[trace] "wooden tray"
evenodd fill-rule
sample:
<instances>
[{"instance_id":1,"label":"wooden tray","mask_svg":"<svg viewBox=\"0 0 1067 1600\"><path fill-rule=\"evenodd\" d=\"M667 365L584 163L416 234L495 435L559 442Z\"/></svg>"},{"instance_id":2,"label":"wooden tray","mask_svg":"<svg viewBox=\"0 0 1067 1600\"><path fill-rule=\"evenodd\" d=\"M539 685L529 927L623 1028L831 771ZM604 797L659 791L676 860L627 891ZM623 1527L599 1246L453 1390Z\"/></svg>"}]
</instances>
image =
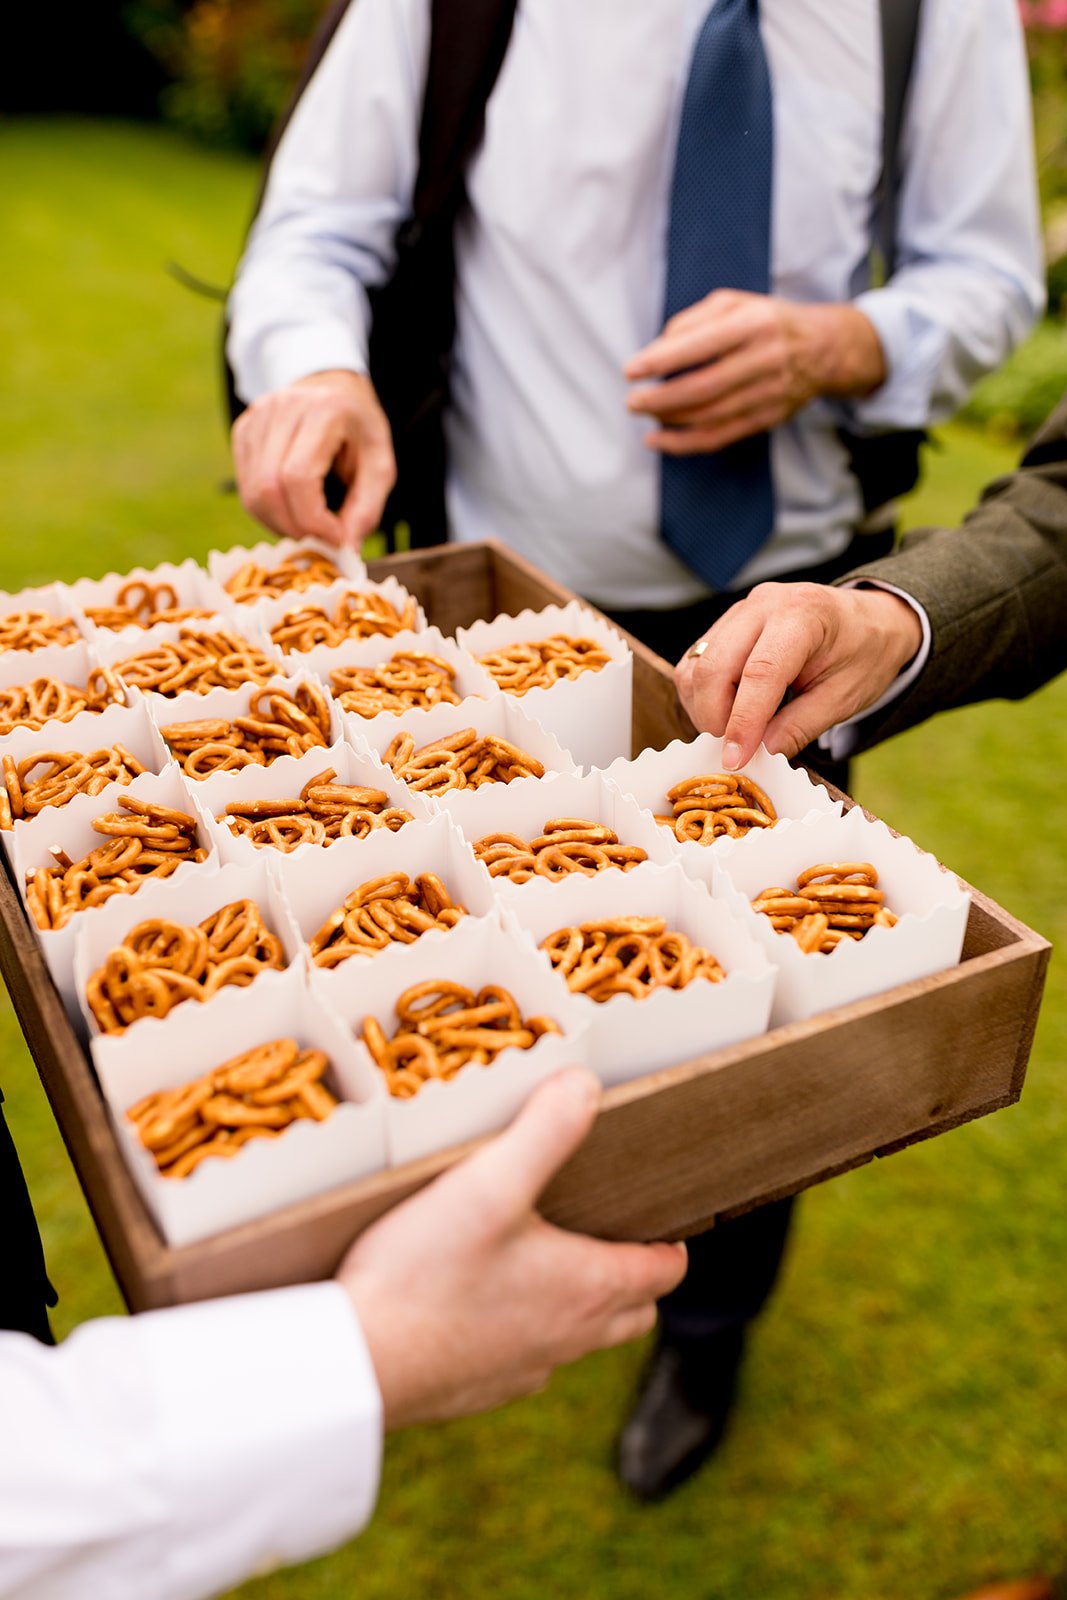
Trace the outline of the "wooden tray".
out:
<instances>
[{"instance_id":1,"label":"wooden tray","mask_svg":"<svg viewBox=\"0 0 1067 1600\"><path fill-rule=\"evenodd\" d=\"M975 890L961 965L953 969L607 1091L594 1132L546 1193L543 1210L553 1221L614 1239L678 1238L990 1112L1018 1100L1033 1039L1050 947L1046 941ZM328 1276L359 1229L458 1159L455 1149L333 1191L200 1243L174 1249L163 1242L124 1164L89 1062L63 1009L9 875L0 873L0 968L126 1301L135 1310ZM418 552L370 563L374 579L393 574L420 599L431 620L444 632L494 614L565 602L574 596L498 545L485 543ZM692 736L666 664L633 639L634 658L634 751Z\"/></svg>"}]
</instances>

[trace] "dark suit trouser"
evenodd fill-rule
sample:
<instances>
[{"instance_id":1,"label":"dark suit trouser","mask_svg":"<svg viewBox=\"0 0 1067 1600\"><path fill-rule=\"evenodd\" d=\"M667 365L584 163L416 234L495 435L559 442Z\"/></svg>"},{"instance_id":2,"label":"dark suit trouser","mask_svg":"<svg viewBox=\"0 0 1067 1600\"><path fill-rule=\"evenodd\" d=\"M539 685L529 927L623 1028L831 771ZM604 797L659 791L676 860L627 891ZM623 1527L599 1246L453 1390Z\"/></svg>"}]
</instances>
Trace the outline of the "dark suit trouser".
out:
<instances>
[{"instance_id":1,"label":"dark suit trouser","mask_svg":"<svg viewBox=\"0 0 1067 1600\"><path fill-rule=\"evenodd\" d=\"M48 1319L48 1307L56 1303L56 1296L47 1278L42 1244L19 1161L2 1109L0 1109L0 1329L26 1332L47 1343L53 1342ZM0 1092L0 1107L4 1098Z\"/></svg>"},{"instance_id":2,"label":"dark suit trouser","mask_svg":"<svg viewBox=\"0 0 1067 1600\"><path fill-rule=\"evenodd\" d=\"M710 1338L745 1326L760 1310L775 1284L782 1261L794 1202L789 1198L763 1206L689 1240L689 1270L681 1285L660 1302L662 1334L668 1342ZM746 591L715 596L691 606L668 611L617 611L608 615L672 664ZM841 556L820 566L784 575L783 581L830 582L864 561L879 558L892 548L893 536L889 534L859 537ZM843 789L848 789L848 762L832 762L813 745L797 758Z\"/></svg>"}]
</instances>

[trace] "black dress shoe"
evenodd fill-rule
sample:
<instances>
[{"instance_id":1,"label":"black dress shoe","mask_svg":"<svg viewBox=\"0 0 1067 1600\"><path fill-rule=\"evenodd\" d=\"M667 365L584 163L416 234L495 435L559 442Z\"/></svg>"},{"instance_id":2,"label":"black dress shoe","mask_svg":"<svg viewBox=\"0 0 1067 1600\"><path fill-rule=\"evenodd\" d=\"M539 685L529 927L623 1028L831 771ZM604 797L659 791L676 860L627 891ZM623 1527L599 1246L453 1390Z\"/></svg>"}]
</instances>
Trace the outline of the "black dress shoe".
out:
<instances>
[{"instance_id":1,"label":"black dress shoe","mask_svg":"<svg viewBox=\"0 0 1067 1600\"><path fill-rule=\"evenodd\" d=\"M722 1439L733 1404L744 1343L743 1331L731 1331L706 1340L669 1343L660 1340L645 1372L637 1402L619 1438L617 1468L621 1481L643 1502L663 1498L698 1470Z\"/></svg>"}]
</instances>

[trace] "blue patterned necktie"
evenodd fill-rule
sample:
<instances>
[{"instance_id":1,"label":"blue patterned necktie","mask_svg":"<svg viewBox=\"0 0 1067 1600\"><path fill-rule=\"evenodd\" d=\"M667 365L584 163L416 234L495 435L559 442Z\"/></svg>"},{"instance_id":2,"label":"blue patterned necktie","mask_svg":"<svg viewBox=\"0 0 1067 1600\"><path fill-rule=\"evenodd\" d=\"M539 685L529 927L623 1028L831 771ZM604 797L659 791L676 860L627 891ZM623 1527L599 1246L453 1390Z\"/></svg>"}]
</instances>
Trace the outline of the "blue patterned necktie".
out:
<instances>
[{"instance_id":1,"label":"blue patterned necktie","mask_svg":"<svg viewBox=\"0 0 1067 1600\"><path fill-rule=\"evenodd\" d=\"M671 198L667 256L666 319L721 287L767 293L770 286L770 247L773 126L771 84L759 26L758 0L716 0L700 31L694 51L683 104ZM769 436L765 433L710 454L662 458L661 535L675 554L713 587L722 591L769 537L775 524Z\"/></svg>"}]
</instances>

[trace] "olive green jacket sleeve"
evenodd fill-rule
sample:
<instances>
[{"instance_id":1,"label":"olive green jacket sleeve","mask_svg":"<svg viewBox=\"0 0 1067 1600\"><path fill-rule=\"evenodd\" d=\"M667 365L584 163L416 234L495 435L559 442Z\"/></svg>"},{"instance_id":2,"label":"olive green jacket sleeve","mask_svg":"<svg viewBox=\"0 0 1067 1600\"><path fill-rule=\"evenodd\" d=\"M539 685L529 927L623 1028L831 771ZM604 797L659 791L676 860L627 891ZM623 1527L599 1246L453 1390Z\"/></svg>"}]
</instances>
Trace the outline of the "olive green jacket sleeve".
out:
<instances>
[{"instance_id":1,"label":"olive green jacket sleeve","mask_svg":"<svg viewBox=\"0 0 1067 1600\"><path fill-rule=\"evenodd\" d=\"M906 691L881 712L860 721L858 749L870 747L940 711L990 697L1021 698L1067 668L1067 396L1028 448L1019 470L991 485L959 529L924 529L907 535L895 554L857 569L844 580L874 579L890 583L915 598L927 612L933 633L930 653L924 669Z\"/></svg>"}]
</instances>

